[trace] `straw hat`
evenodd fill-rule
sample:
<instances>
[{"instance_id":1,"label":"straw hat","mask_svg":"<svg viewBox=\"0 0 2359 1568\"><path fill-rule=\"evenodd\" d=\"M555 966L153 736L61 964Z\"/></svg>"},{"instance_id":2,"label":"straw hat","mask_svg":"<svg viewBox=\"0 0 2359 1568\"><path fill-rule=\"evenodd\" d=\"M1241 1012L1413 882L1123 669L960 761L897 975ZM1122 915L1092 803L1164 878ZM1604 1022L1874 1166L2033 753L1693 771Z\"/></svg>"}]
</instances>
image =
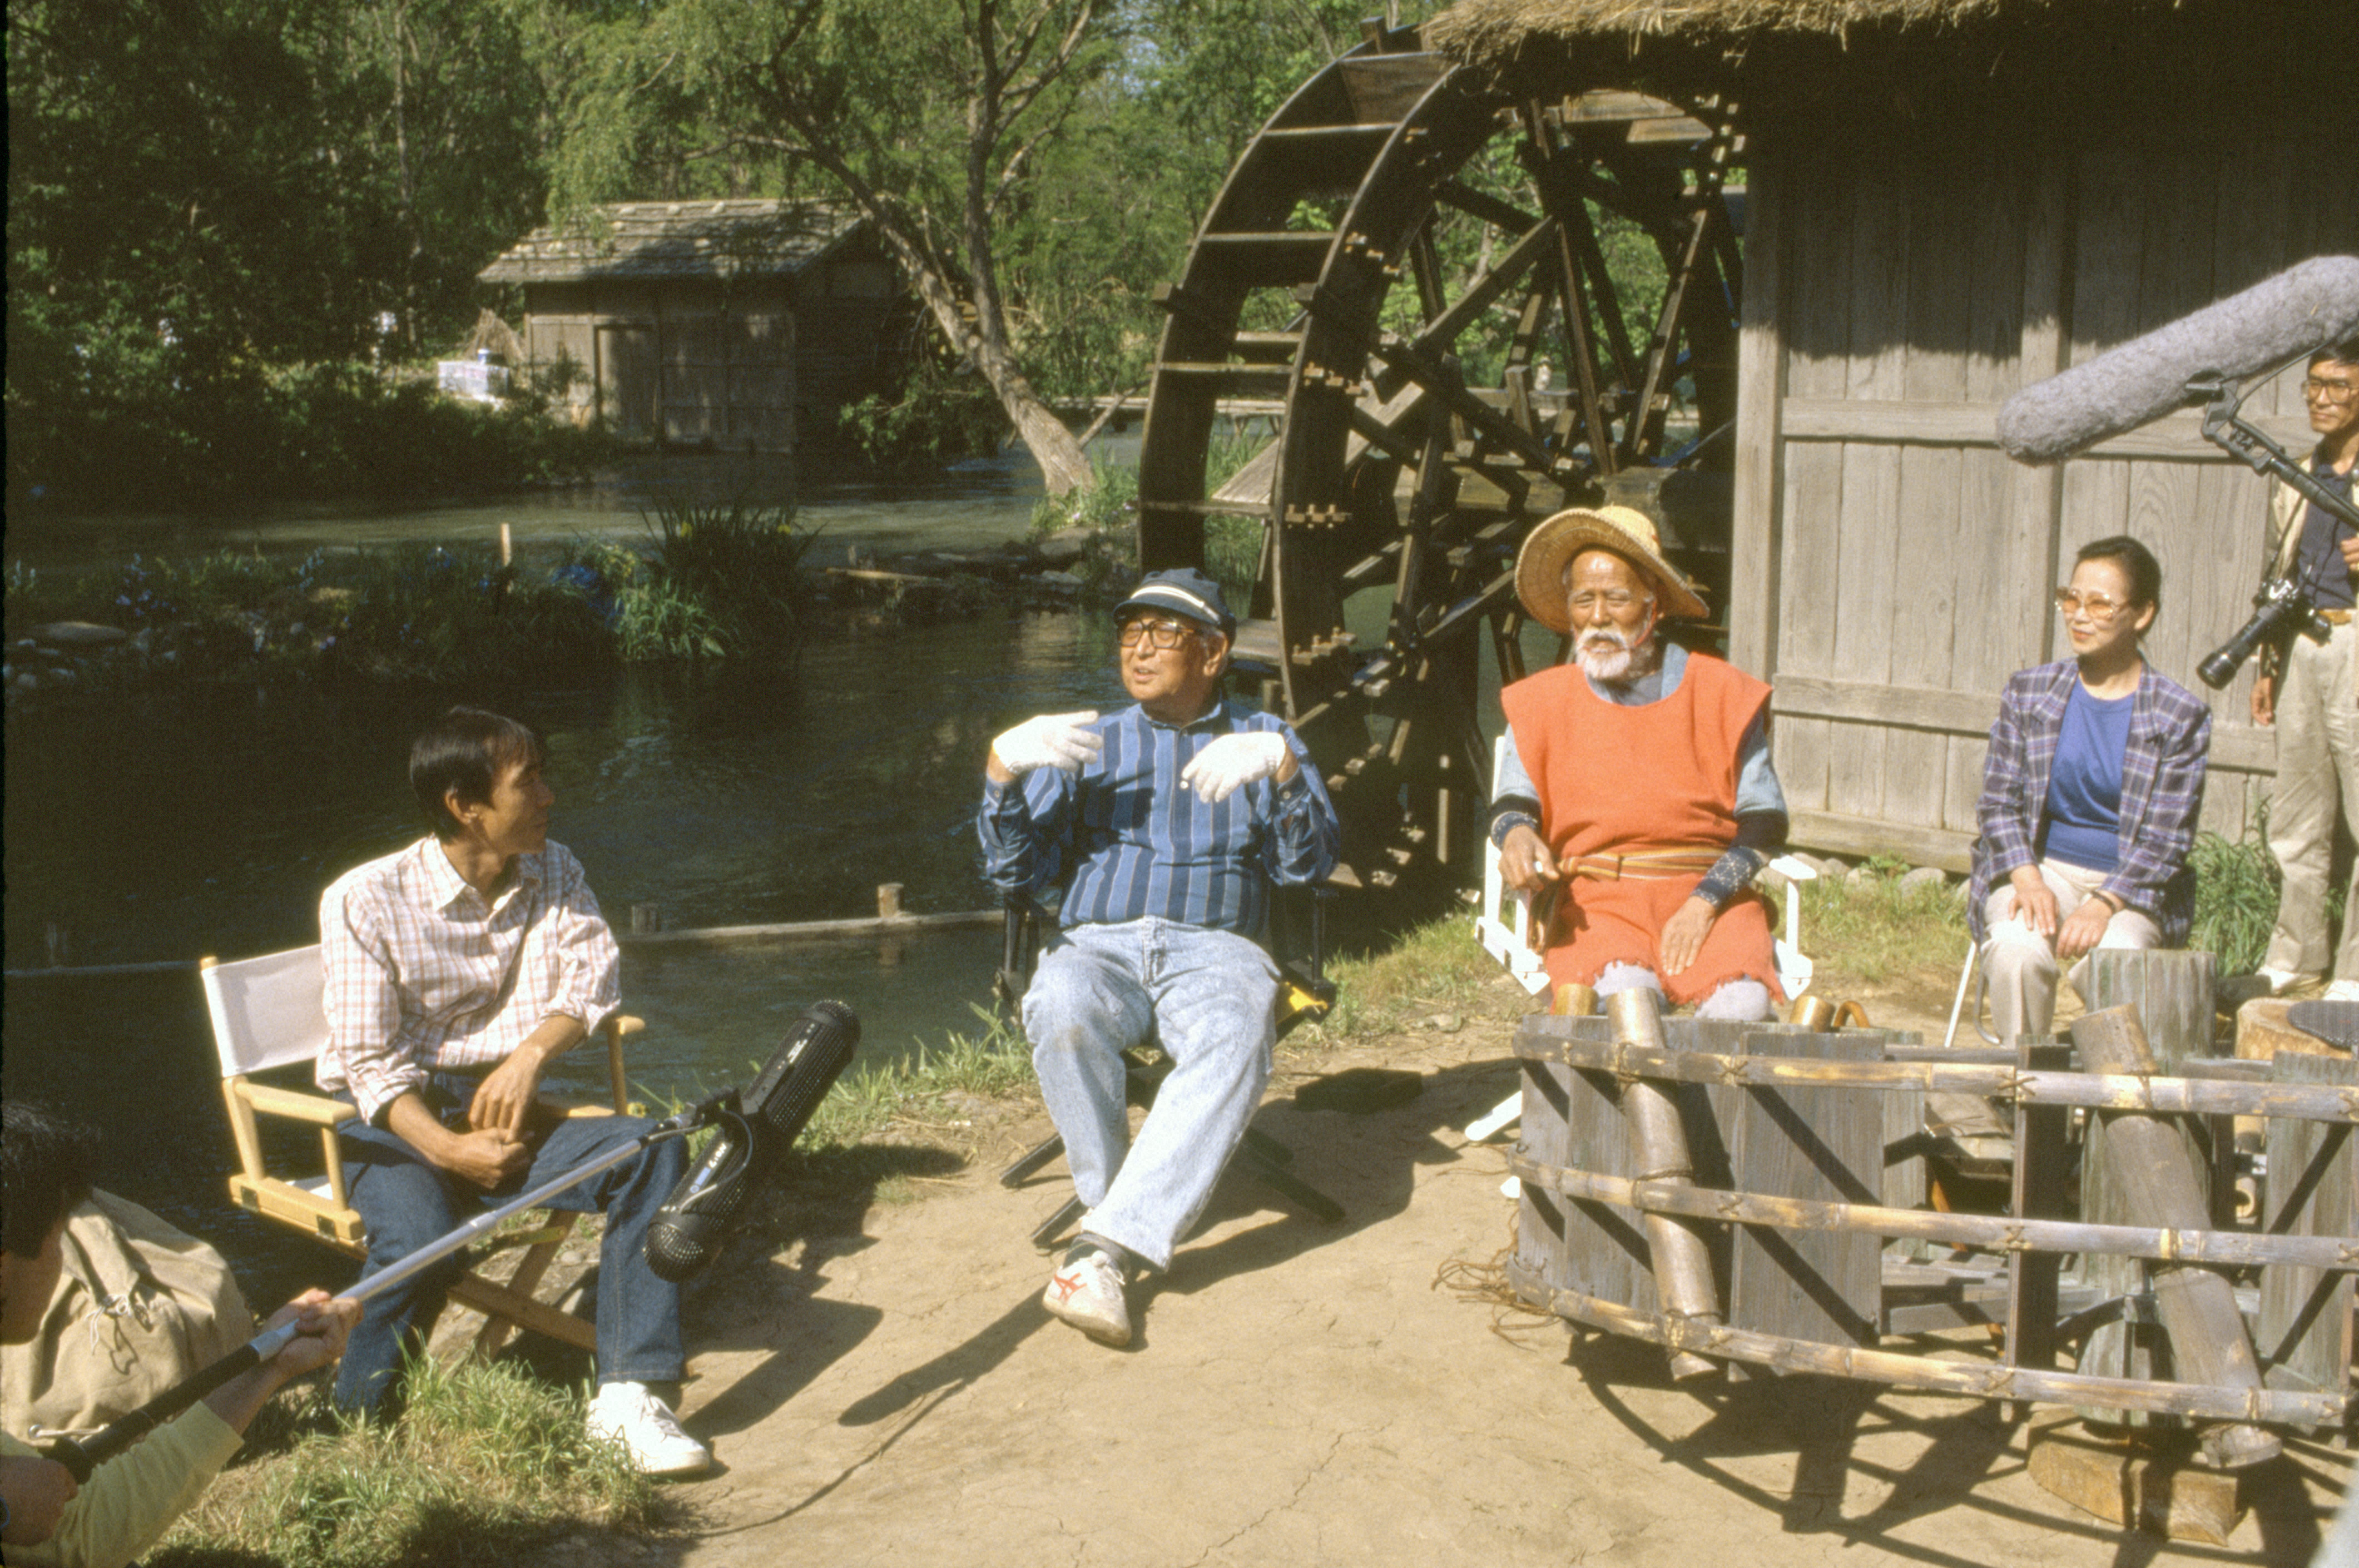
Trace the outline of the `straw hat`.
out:
<instances>
[{"instance_id":1,"label":"straw hat","mask_svg":"<svg viewBox=\"0 0 2359 1568\"><path fill-rule=\"evenodd\" d=\"M1662 557L1656 524L1643 513L1626 506L1608 506L1596 508L1572 508L1553 515L1532 530L1521 547L1516 564L1516 593L1526 611L1559 634L1571 630L1565 572L1577 554L1588 548L1603 548L1624 559L1656 589L1665 616L1701 619L1709 612L1689 582Z\"/></svg>"}]
</instances>

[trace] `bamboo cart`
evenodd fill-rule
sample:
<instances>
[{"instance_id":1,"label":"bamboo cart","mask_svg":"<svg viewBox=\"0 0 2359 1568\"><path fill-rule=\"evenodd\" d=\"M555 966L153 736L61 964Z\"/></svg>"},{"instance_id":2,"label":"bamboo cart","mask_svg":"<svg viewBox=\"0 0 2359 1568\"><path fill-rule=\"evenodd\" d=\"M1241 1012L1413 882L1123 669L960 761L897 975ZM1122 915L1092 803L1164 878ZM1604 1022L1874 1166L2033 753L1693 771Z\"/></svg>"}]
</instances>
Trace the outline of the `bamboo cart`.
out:
<instances>
[{"instance_id":1,"label":"bamboo cart","mask_svg":"<svg viewBox=\"0 0 2359 1568\"><path fill-rule=\"evenodd\" d=\"M1515 1039L1523 1072L1523 1135L1510 1160L1521 1186L1518 1245L1507 1273L1518 1299L1579 1324L1665 1346L1674 1377L1811 1372L1875 1385L2074 1410L2110 1425L2193 1426L2212 1465L2233 1471L2274 1456L2284 1432L2347 1432L2353 1424L2354 1275L2359 1272L2359 1066L2346 1054L2286 1054L2260 1062L2211 1058L2210 955L2106 952L2094 955L2099 1001L2063 1040L2027 1037L2001 1051L1946 1050L1887 1030L1734 1024L1659 1017L1652 992L1612 997L1606 1016L1527 1018ZM1987 1099L2012 1127L2011 1181L1998 1213L1947 1212L1928 1204L1926 1099L1944 1094ZM2267 1178L2248 1219L2237 1218L2235 1117L2260 1118Z\"/></svg>"}]
</instances>

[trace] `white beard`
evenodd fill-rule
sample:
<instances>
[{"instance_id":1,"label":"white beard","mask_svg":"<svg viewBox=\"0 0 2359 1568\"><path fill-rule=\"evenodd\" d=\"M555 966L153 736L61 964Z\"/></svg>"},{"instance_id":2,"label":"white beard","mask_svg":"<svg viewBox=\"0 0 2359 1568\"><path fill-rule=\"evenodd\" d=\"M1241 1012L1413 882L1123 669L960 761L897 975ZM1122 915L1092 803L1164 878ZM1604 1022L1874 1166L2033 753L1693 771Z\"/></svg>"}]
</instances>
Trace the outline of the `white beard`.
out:
<instances>
[{"instance_id":1,"label":"white beard","mask_svg":"<svg viewBox=\"0 0 2359 1568\"><path fill-rule=\"evenodd\" d=\"M1654 667L1655 646L1651 637L1636 644L1616 628L1598 627L1582 634L1577 646L1578 661L1586 678L1603 683L1620 684L1649 672Z\"/></svg>"}]
</instances>

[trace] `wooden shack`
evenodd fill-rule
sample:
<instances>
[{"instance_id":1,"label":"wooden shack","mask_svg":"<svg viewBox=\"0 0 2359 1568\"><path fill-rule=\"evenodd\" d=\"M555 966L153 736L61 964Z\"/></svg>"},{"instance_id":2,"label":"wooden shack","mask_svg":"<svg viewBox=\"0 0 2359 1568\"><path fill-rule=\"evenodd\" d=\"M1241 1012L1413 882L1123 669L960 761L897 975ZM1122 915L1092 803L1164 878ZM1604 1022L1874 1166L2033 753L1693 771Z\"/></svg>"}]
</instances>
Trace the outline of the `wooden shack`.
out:
<instances>
[{"instance_id":1,"label":"wooden shack","mask_svg":"<svg viewBox=\"0 0 2359 1568\"><path fill-rule=\"evenodd\" d=\"M1729 623L1733 658L1775 684L1775 746L1799 844L1963 867L1996 693L2012 670L2067 654L2049 595L2084 541L2127 531L2155 549L2167 575L2161 614L2147 646L2155 667L2196 691L2195 664L2245 621L2260 567L2264 482L2201 440L2190 413L2128 433L2057 468L2022 467L1996 450L1994 411L2011 393L2316 255L2359 251L2359 158L2353 157L2359 5L2238 0L1466 0L1423 27L1430 47L1500 74L1517 94L1549 103L1603 84L1733 100L1745 136L1746 209ZM2249 722L2250 671L2212 700L2216 722L2203 825L2235 837L2266 794L2275 761L2272 735ZM2294 367L2253 396L2246 413L2298 453L2310 446Z\"/></svg>"},{"instance_id":2,"label":"wooden shack","mask_svg":"<svg viewBox=\"0 0 2359 1568\"><path fill-rule=\"evenodd\" d=\"M581 419L599 419L625 438L757 451L791 451L799 423L827 425L841 404L897 383L909 361L916 314L894 265L864 220L835 205L762 200L616 203L597 209L575 225L538 229L478 274L482 281L522 288L527 356L536 367L573 366L572 406Z\"/></svg>"}]
</instances>

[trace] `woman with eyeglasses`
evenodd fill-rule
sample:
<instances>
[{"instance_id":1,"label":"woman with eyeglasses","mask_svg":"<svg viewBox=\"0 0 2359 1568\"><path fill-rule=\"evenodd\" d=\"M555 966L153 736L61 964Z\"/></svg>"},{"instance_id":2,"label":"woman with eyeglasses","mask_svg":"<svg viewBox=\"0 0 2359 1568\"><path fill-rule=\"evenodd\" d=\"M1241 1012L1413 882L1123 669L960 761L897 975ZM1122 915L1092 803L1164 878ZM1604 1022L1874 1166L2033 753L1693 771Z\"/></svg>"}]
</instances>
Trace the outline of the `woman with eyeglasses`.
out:
<instances>
[{"instance_id":1,"label":"woman with eyeglasses","mask_svg":"<svg viewBox=\"0 0 2359 1568\"><path fill-rule=\"evenodd\" d=\"M2060 964L2071 963L2077 990L2081 959L2096 946L2149 948L2183 942L2192 916L2192 876L2187 864L2201 801L2211 727L2211 713L2200 699L2147 665L2139 646L2157 615L2162 572L2152 552L2128 536L2113 536L2082 547L2070 582L2054 595L2074 658L2017 672L2004 688L1986 764L1967 910L1986 975L1995 1027L2001 1037L2050 1032Z\"/></svg>"}]
</instances>

